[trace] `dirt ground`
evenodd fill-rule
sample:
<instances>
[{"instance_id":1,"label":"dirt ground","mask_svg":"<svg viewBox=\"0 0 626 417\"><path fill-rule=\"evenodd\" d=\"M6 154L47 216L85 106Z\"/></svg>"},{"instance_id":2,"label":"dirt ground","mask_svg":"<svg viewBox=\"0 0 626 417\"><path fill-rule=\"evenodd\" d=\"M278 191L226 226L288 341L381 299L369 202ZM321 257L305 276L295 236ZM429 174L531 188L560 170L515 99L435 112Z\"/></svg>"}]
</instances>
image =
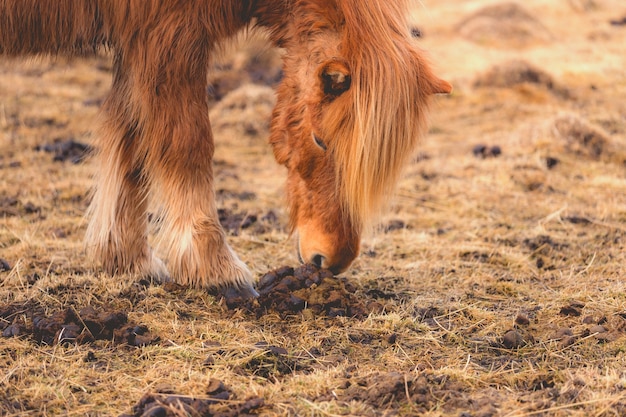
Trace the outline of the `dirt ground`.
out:
<instances>
[{"instance_id":1,"label":"dirt ground","mask_svg":"<svg viewBox=\"0 0 626 417\"><path fill-rule=\"evenodd\" d=\"M624 416L626 412L626 6L622 0L489 1L424 0L415 8L416 33L440 76L455 85L453 95L437 97L432 106L430 129L401 183L392 209L381 221L381 229L364 239L362 254L349 271L339 276L299 265L288 232L283 187L286 171L275 163L267 142L269 118L274 101L272 86L280 79L279 55L254 36L216 62L208 91L217 146L215 164L220 216L233 247L259 278L259 300L246 302L169 284L162 285L130 276L108 277L85 256L82 245L93 165L86 162L99 107L110 83L110 58L0 60L0 408L0 416L98 415L161 416L311 415L318 416Z\"/></svg>"}]
</instances>

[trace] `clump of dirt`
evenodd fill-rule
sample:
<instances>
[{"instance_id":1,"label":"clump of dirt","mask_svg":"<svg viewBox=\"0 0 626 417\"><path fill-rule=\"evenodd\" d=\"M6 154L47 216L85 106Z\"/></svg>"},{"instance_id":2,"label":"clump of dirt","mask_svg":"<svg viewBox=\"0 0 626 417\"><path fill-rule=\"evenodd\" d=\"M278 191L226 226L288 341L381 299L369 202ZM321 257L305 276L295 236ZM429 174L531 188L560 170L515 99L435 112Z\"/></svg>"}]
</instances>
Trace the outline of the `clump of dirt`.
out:
<instances>
[{"instance_id":1,"label":"clump of dirt","mask_svg":"<svg viewBox=\"0 0 626 417\"><path fill-rule=\"evenodd\" d=\"M352 378L346 381L347 388L342 392L336 392L341 401L362 401L380 410L401 402L409 402L419 411L425 411L432 408L437 403L460 398L463 394L463 387L444 376L424 374L417 376L404 374L399 372L390 372L386 373L377 373L364 377Z\"/></svg>"},{"instance_id":2,"label":"clump of dirt","mask_svg":"<svg viewBox=\"0 0 626 417\"><path fill-rule=\"evenodd\" d=\"M556 117L552 123L554 133L556 137L564 142L566 150L580 156L596 159L612 153L610 149L611 140L610 135L601 128L574 114L563 114Z\"/></svg>"},{"instance_id":3,"label":"clump of dirt","mask_svg":"<svg viewBox=\"0 0 626 417\"><path fill-rule=\"evenodd\" d=\"M457 29L462 36L471 41L481 44L503 48L512 47L520 48L550 40L552 36L546 27L521 6L513 2L507 2L483 7L457 24Z\"/></svg>"},{"instance_id":4,"label":"clump of dirt","mask_svg":"<svg viewBox=\"0 0 626 417\"><path fill-rule=\"evenodd\" d=\"M51 144L38 145L35 150L54 154L53 161L58 162L62 162L69 161L75 164L81 163L92 150L92 146L70 139L64 140L57 138Z\"/></svg>"},{"instance_id":5,"label":"clump of dirt","mask_svg":"<svg viewBox=\"0 0 626 417\"><path fill-rule=\"evenodd\" d=\"M569 246L569 244L553 240L549 235L539 235L532 238L527 238L522 241L522 245L531 251L530 257L535 260L536 267L539 269L548 270L553 270L557 264L567 261L568 256L566 250Z\"/></svg>"},{"instance_id":6,"label":"clump of dirt","mask_svg":"<svg viewBox=\"0 0 626 417\"><path fill-rule=\"evenodd\" d=\"M237 237L239 230L248 228L257 222L258 217L254 214L245 213L243 212L239 213L235 213L228 209L220 208L218 211L219 220L223 228L231 234Z\"/></svg>"},{"instance_id":7,"label":"clump of dirt","mask_svg":"<svg viewBox=\"0 0 626 417\"><path fill-rule=\"evenodd\" d=\"M550 74L523 60L511 60L495 65L483 74L477 77L474 82L475 87L511 88L519 85L530 84L536 85L546 89L559 96L565 98L569 97L569 91L564 87L559 85Z\"/></svg>"},{"instance_id":8,"label":"clump of dirt","mask_svg":"<svg viewBox=\"0 0 626 417\"><path fill-rule=\"evenodd\" d=\"M576 317L581 316L583 310L585 306L585 304L577 301L573 301L567 305L562 307L560 310L560 314L566 316L572 316Z\"/></svg>"},{"instance_id":9,"label":"clump of dirt","mask_svg":"<svg viewBox=\"0 0 626 417\"><path fill-rule=\"evenodd\" d=\"M24 203L14 197L4 196L6 197L0 197L0 217L9 217L13 216L33 214L37 214L41 213L41 208L36 206L30 202Z\"/></svg>"},{"instance_id":10,"label":"clump of dirt","mask_svg":"<svg viewBox=\"0 0 626 417\"><path fill-rule=\"evenodd\" d=\"M281 227L278 217L274 211L270 210L266 213L262 215L246 212L238 212L225 208L220 208L218 211L219 220L223 228L230 234L234 236L238 236L241 230L252 229L252 233L257 234L264 233L273 229L278 229Z\"/></svg>"},{"instance_id":11,"label":"clump of dirt","mask_svg":"<svg viewBox=\"0 0 626 417\"><path fill-rule=\"evenodd\" d=\"M399 219L393 219L388 222L387 223L383 228L384 233L389 233L398 230L407 229L411 229L411 226L406 224L403 220Z\"/></svg>"},{"instance_id":12,"label":"clump of dirt","mask_svg":"<svg viewBox=\"0 0 626 417\"><path fill-rule=\"evenodd\" d=\"M0 272L9 271L11 270L11 266L10 266L9 262L4 259L0 258Z\"/></svg>"},{"instance_id":13,"label":"clump of dirt","mask_svg":"<svg viewBox=\"0 0 626 417\"><path fill-rule=\"evenodd\" d=\"M515 328L507 331L502 337L501 343L503 348L508 349L516 349L531 345L535 340L532 334L527 330L519 328Z\"/></svg>"},{"instance_id":14,"label":"clump of dirt","mask_svg":"<svg viewBox=\"0 0 626 417\"><path fill-rule=\"evenodd\" d=\"M333 317L342 316L358 318L366 317L370 312L382 311L383 306L376 301L363 302L354 295L356 289L347 279L334 276L331 271L307 264L296 268L285 266L269 272L260 278L257 289L260 295L257 299L245 300L238 297L225 297L226 304L229 309L241 308L254 313L259 317L269 313L277 313L282 317L302 312L316 316L326 316Z\"/></svg>"},{"instance_id":15,"label":"clump of dirt","mask_svg":"<svg viewBox=\"0 0 626 417\"><path fill-rule=\"evenodd\" d=\"M625 17L610 20L610 24L613 26L622 26L626 25L626 16L623 16Z\"/></svg>"},{"instance_id":16,"label":"clump of dirt","mask_svg":"<svg viewBox=\"0 0 626 417\"><path fill-rule=\"evenodd\" d=\"M177 417L183 415L197 417L228 417L258 415L265 404L263 398L253 397L244 401L233 401L231 391L220 380L212 379L206 388L207 398L196 398L172 394L145 394L133 408L131 413L119 415L122 417Z\"/></svg>"},{"instance_id":17,"label":"clump of dirt","mask_svg":"<svg viewBox=\"0 0 626 417\"><path fill-rule=\"evenodd\" d=\"M71 307L48 315L37 306L28 303L23 305L6 305L0 307L0 326L3 337L14 337L31 335L36 343L50 345L76 343L81 344L90 343L96 340L111 340L119 344L127 344L133 346L143 346L155 343L160 339L151 334L147 327L129 321L125 313L118 311L97 311L91 307L84 307L78 313ZM30 323L24 318L30 316Z\"/></svg>"},{"instance_id":18,"label":"clump of dirt","mask_svg":"<svg viewBox=\"0 0 626 417\"><path fill-rule=\"evenodd\" d=\"M478 144L473 147L472 152L476 157L481 159L494 158L500 156L502 153L502 148L498 145L489 146L484 144Z\"/></svg>"}]
</instances>

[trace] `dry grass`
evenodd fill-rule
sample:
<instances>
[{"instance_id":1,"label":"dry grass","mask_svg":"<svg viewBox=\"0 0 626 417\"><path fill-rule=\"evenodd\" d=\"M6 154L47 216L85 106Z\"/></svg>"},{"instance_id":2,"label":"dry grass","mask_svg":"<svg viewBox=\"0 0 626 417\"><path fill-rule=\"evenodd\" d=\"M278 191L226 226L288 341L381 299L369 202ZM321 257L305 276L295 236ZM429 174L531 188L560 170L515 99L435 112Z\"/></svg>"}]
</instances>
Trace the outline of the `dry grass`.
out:
<instances>
[{"instance_id":1,"label":"dry grass","mask_svg":"<svg viewBox=\"0 0 626 417\"><path fill-rule=\"evenodd\" d=\"M145 284L132 277L102 275L83 254L81 243L92 165L52 161L52 155L34 149L57 138L90 142L98 104L110 81L108 58L0 63L0 255L12 268L0 273L0 304L30 304L47 313L86 306L122 311L160 337L159 343L137 348L101 340L87 344L38 345L28 336L0 339L0 415L115 415L130 411L145 393L166 392L203 398L212 379L222 380L232 392L235 404L256 395L265 399L262 415L587 416L618 416L626 414L626 128L625 28L607 23L626 14L620 0L525 2L523 8L551 34L514 51L483 39L475 44L454 27L487 3L448 0L426 5L415 13L439 72L455 84L455 94L437 99L432 112L431 131L401 184L394 208L381 223L405 227L376 234L364 241L364 253L346 275L356 286L360 299L377 299L385 309L362 320L295 315L285 319L272 314L257 318L241 311L229 311L213 296L200 291ZM278 221L260 222L231 236L231 243L256 273L297 262L285 230L286 218L282 189L284 170L275 164L265 138L272 96L262 87L246 87L228 96L212 109L218 143L216 168L222 208L261 217L272 211ZM490 86L484 75L501 65L522 60L537 68L560 89L519 77L500 77ZM244 68L247 55L236 54L234 69ZM474 154L475 145L484 145L487 153ZM502 153L488 156L496 145Z\"/></svg>"}]
</instances>

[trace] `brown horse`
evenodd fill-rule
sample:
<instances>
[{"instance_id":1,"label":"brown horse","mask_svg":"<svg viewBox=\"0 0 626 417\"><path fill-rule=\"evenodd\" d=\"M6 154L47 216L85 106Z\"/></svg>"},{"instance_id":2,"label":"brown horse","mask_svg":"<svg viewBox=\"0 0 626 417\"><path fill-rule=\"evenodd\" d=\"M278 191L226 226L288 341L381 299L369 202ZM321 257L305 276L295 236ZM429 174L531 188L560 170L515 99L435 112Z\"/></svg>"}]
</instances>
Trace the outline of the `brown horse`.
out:
<instances>
[{"instance_id":1,"label":"brown horse","mask_svg":"<svg viewBox=\"0 0 626 417\"><path fill-rule=\"evenodd\" d=\"M389 196L424 127L429 95L450 92L451 86L434 75L411 33L407 19L408 1L398 0L207 0L0 0L0 55L51 54L82 55L106 46L114 52L113 83L102 109L103 119L99 133L97 183L89 211L90 221L86 238L88 247L109 273L132 272L201 287L233 287L254 295L253 276L228 245L217 215L211 162L214 150L205 89L210 56L216 44L244 28L265 27L275 45L284 49L284 78L278 88L270 139L277 161L288 168L287 186L292 231L297 231L300 258L339 273L347 268L358 254L362 230L373 221ZM167 262L161 262L148 245L148 199L161 202L158 248Z\"/></svg>"}]
</instances>

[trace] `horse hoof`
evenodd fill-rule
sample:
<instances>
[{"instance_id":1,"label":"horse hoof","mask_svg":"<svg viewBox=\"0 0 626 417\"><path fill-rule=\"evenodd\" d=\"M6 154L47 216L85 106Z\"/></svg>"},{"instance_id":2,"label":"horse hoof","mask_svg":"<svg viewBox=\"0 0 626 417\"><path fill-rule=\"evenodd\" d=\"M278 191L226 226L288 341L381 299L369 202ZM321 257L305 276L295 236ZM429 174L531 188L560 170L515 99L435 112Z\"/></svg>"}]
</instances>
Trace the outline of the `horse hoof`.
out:
<instances>
[{"instance_id":1,"label":"horse hoof","mask_svg":"<svg viewBox=\"0 0 626 417\"><path fill-rule=\"evenodd\" d=\"M240 299L244 300L253 299L259 297L259 294L256 290L250 283L245 283L239 286L229 286L224 288L220 291L222 295L227 301L229 300Z\"/></svg>"},{"instance_id":2,"label":"horse hoof","mask_svg":"<svg viewBox=\"0 0 626 417\"><path fill-rule=\"evenodd\" d=\"M150 258L149 265L147 271L144 275L157 282L162 283L171 282L172 280L169 272L163 261L159 258L153 253L150 253Z\"/></svg>"}]
</instances>

